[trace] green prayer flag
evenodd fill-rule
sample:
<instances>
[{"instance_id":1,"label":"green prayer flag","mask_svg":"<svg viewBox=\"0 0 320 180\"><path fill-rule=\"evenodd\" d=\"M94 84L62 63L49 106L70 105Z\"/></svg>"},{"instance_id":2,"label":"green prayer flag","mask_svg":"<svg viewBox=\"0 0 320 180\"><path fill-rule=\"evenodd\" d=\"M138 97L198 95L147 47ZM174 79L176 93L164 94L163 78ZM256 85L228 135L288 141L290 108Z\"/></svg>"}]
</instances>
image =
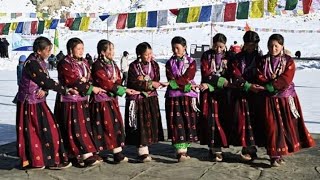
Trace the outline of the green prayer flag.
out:
<instances>
[{"instance_id":1,"label":"green prayer flag","mask_svg":"<svg viewBox=\"0 0 320 180\"><path fill-rule=\"evenodd\" d=\"M136 17L136 13L128 13L127 26L129 28L134 28L135 26Z\"/></svg>"},{"instance_id":2,"label":"green prayer flag","mask_svg":"<svg viewBox=\"0 0 320 180\"><path fill-rule=\"evenodd\" d=\"M75 18L71 27L70 30L79 30L82 18L80 17L76 18Z\"/></svg>"},{"instance_id":3,"label":"green prayer flag","mask_svg":"<svg viewBox=\"0 0 320 180\"><path fill-rule=\"evenodd\" d=\"M43 34L44 31L45 21L39 21L38 26L37 34Z\"/></svg>"},{"instance_id":4,"label":"green prayer flag","mask_svg":"<svg viewBox=\"0 0 320 180\"><path fill-rule=\"evenodd\" d=\"M57 29L55 29L54 44L54 51L55 55L56 53L59 48L59 34Z\"/></svg>"},{"instance_id":5,"label":"green prayer flag","mask_svg":"<svg viewBox=\"0 0 320 180\"><path fill-rule=\"evenodd\" d=\"M286 3L285 10L294 10L296 8L298 1L299 0L286 0Z\"/></svg>"},{"instance_id":6,"label":"green prayer flag","mask_svg":"<svg viewBox=\"0 0 320 180\"><path fill-rule=\"evenodd\" d=\"M176 20L177 23L186 23L187 21L189 10L189 8L182 8L180 10L179 8L179 12Z\"/></svg>"},{"instance_id":7,"label":"green prayer flag","mask_svg":"<svg viewBox=\"0 0 320 180\"><path fill-rule=\"evenodd\" d=\"M248 19L249 11L249 4L250 2L248 1L246 2L239 2L238 5L236 18L239 19Z\"/></svg>"},{"instance_id":8,"label":"green prayer flag","mask_svg":"<svg viewBox=\"0 0 320 180\"><path fill-rule=\"evenodd\" d=\"M1 34L5 35L8 35L10 30L11 23L6 23L3 29L3 33Z\"/></svg>"}]
</instances>

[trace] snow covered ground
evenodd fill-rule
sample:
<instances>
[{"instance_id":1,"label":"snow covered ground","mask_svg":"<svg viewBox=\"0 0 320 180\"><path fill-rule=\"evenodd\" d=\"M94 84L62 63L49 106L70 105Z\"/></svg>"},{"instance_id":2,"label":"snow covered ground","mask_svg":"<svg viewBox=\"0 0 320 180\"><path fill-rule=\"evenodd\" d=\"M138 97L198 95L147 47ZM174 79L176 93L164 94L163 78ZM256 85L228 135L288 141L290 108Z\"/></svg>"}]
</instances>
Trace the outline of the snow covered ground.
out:
<instances>
[{"instance_id":1,"label":"snow covered ground","mask_svg":"<svg viewBox=\"0 0 320 180\"><path fill-rule=\"evenodd\" d=\"M149 42L153 48L154 53L157 59L166 59L172 54L170 44L171 39L177 35L185 37L188 43L188 48L192 44L210 44L210 39L213 34L217 32L224 33L228 39L228 47L235 40L241 43L244 31L233 28L215 26L212 31L210 25L202 28L173 31L161 31L152 33L140 32L136 33L128 32L120 32L109 34L98 32L77 32L60 29L60 50L66 53L65 47L66 41L72 37L79 37L85 42L85 51L91 53L92 55L96 54L96 45L99 40L109 38L115 45L116 60L118 60L124 50L129 51L131 60L135 58L135 48L138 43L145 41ZM297 62L297 71L294 79L303 110L304 116L308 129L313 133L320 133L320 82L318 78L320 75L320 61L309 61L307 62ZM201 6L219 2L215 0L148 0L137 0L136 3L131 4L129 0L75 0L71 8L63 8L63 10L74 12L110 12L114 13L136 11L145 11L167 9L192 6ZM5 143L14 141L16 137L15 132L15 117L16 109L15 105L11 102L15 95L17 90L15 70L20 53L10 51L10 59L0 59L0 145ZM250 27L257 28L287 29L292 30L320 30L320 14L317 10L317 13L303 16L283 15L285 16L270 16L260 19L237 20L233 22L217 23L218 24L237 26L245 27L246 21ZM302 52L302 57L320 57L320 44L317 42L320 38L320 33L281 33L285 39L285 47L293 53L298 50ZM29 0L19 0L18 4L16 0L1 0L0 12L35 12L35 7L29 3ZM267 51L267 41L272 32L267 32L257 31L261 39L260 46L265 54ZM161 89L159 93L162 116L163 126L166 127L164 108L164 95L165 89ZM106 23L98 19L91 23L90 28L106 30ZM189 26L191 24L174 24L174 17L170 16L170 20L169 24L166 28ZM54 106L55 93L51 91L47 102L53 111ZM165 82L164 64L161 62L161 79ZM120 98L121 111L124 113L124 98ZM313 0L314 6L318 10L320 6L319 0ZM55 78L58 76L54 70L50 72L51 77ZM197 82L201 81L199 71L196 76ZM4 22L8 22L8 19L0 18L0 23ZM54 30L48 33L53 40ZM6 36L10 43L11 35ZM27 20L19 18L18 21L22 21ZM301 1L299 1L299 6L301 9ZM285 1L281 0L281 6ZM137 5L142 5L139 9Z\"/></svg>"}]
</instances>

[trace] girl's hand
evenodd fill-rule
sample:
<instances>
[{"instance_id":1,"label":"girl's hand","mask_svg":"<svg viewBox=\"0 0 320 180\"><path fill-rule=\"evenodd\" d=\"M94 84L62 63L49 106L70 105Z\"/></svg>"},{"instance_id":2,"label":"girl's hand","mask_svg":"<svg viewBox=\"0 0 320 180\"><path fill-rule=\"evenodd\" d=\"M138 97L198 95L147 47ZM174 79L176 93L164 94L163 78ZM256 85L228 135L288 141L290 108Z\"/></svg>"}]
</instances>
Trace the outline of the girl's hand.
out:
<instances>
[{"instance_id":1,"label":"girl's hand","mask_svg":"<svg viewBox=\"0 0 320 180\"><path fill-rule=\"evenodd\" d=\"M160 83L156 81L152 81L152 86L156 89L157 89L162 85Z\"/></svg>"},{"instance_id":2,"label":"girl's hand","mask_svg":"<svg viewBox=\"0 0 320 180\"><path fill-rule=\"evenodd\" d=\"M196 92L199 90L199 85L191 85L191 89Z\"/></svg>"},{"instance_id":3,"label":"girl's hand","mask_svg":"<svg viewBox=\"0 0 320 180\"><path fill-rule=\"evenodd\" d=\"M80 80L83 82L87 82L87 79L84 77L83 76Z\"/></svg>"},{"instance_id":4,"label":"girl's hand","mask_svg":"<svg viewBox=\"0 0 320 180\"><path fill-rule=\"evenodd\" d=\"M127 94L130 95L136 95L140 94L140 92L133 89L131 89L127 88L126 91Z\"/></svg>"},{"instance_id":5,"label":"girl's hand","mask_svg":"<svg viewBox=\"0 0 320 180\"><path fill-rule=\"evenodd\" d=\"M228 87L229 85L229 83L226 79L223 86L224 87Z\"/></svg>"},{"instance_id":6,"label":"girl's hand","mask_svg":"<svg viewBox=\"0 0 320 180\"><path fill-rule=\"evenodd\" d=\"M141 81L144 80L144 77L141 75L136 78Z\"/></svg>"},{"instance_id":7,"label":"girl's hand","mask_svg":"<svg viewBox=\"0 0 320 180\"><path fill-rule=\"evenodd\" d=\"M46 93L46 92L40 89L37 93L37 98L40 99L44 97Z\"/></svg>"},{"instance_id":8,"label":"girl's hand","mask_svg":"<svg viewBox=\"0 0 320 180\"><path fill-rule=\"evenodd\" d=\"M163 88L168 86L169 84L169 82L160 82L161 86L160 88Z\"/></svg>"},{"instance_id":9,"label":"girl's hand","mask_svg":"<svg viewBox=\"0 0 320 180\"><path fill-rule=\"evenodd\" d=\"M95 85L92 90L94 94L99 94L103 92L107 92L105 90L99 87L95 87Z\"/></svg>"},{"instance_id":10,"label":"girl's hand","mask_svg":"<svg viewBox=\"0 0 320 180\"><path fill-rule=\"evenodd\" d=\"M207 84L206 83L202 83L201 85L200 83L199 89L202 91L204 91L209 88Z\"/></svg>"},{"instance_id":11,"label":"girl's hand","mask_svg":"<svg viewBox=\"0 0 320 180\"><path fill-rule=\"evenodd\" d=\"M79 95L79 92L76 90L72 88L70 88L66 91L68 91L68 94L75 95Z\"/></svg>"},{"instance_id":12,"label":"girl's hand","mask_svg":"<svg viewBox=\"0 0 320 180\"><path fill-rule=\"evenodd\" d=\"M266 89L264 87L257 84L253 84L250 86L250 90L253 92L257 93L261 91L264 91Z\"/></svg>"}]
</instances>

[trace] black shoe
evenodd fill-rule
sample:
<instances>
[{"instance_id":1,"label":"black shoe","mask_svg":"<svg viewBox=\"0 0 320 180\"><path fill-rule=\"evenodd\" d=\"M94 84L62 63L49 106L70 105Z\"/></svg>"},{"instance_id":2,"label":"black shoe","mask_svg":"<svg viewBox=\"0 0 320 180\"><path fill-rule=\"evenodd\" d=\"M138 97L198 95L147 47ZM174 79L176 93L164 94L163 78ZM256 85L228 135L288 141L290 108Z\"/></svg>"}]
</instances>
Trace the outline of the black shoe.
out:
<instances>
[{"instance_id":1,"label":"black shoe","mask_svg":"<svg viewBox=\"0 0 320 180\"><path fill-rule=\"evenodd\" d=\"M138 158L139 162L146 163L147 162L151 162L152 160L151 156L149 154L146 154L138 156Z\"/></svg>"},{"instance_id":2,"label":"black shoe","mask_svg":"<svg viewBox=\"0 0 320 180\"><path fill-rule=\"evenodd\" d=\"M97 157L93 156L91 156L86 159L84 160L83 161L86 166L94 166L102 162L98 160Z\"/></svg>"},{"instance_id":3,"label":"black shoe","mask_svg":"<svg viewBox=\"0 0 320 180\"><path fill-rule=\"evenodd\" d=\"M114 160L115 163L128 162L128 158L125 156L124 155L122 152L117 153L113 154Z\"/></svg>"},{"instance_id":4,"label":"black shoe","mask_svg":"<svg viewBox=\"0 0 320 180\"><path fill-rule=\"evenodd\" d=\"M72 163L70 162L64 162L60 164L55 164L54 166L50 166L49 169L54 170L59 170L66 169L72 166Z\"/></svg>"},{"instance_id":5,"label":"black shoe","mask_svg":"<svg viewBox=\"0 0 320 180\"><path fill-rule=\"evenodd\" d=\"M215 162L219 162L223 161L223 154L224 153L220 152L213 153L212 150L209 149L208 154L208 156L210 160Z\"/></svg>"}]
</instances>

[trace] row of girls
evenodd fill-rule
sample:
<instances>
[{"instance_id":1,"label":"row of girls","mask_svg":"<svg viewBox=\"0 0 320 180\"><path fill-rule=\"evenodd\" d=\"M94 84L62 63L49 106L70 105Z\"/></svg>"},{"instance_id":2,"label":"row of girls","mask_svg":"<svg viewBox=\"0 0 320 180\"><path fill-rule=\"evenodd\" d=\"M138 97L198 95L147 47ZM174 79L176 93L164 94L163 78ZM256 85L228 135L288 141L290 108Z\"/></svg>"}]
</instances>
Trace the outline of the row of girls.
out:
<instances>
[{"instance_id":1,"label":"row of girls","mask_svg":"<svg viewBox=\"0 0 320 180\"><path fill-rule=\"evenodd\" d=\"M159 107L157 88L167 87L165 98L168 135L176 152L178 162L190 159L187 152L191 142L198 142L209 146L209 160L223 161L222 147L226 148L230 145L242 146L241 158L246 161L256 158L256 145L266 147L272 166L279 166L285 163L283 156L301 149L314 146L314 141L305 127L300 105L292 81L295 70L294 60L283 52L284 38L278 34L271 35L268 42L269 53L263 57L259 52L259 37L257 33L249 31L244 34L244 50L235 56L225 51L227 38L220 33L213 36L213 47L202 55L201 62L201 84L197 85L194 80L197 69L196 61L187 55L186 50L187 41L182 37L174 37L171 42L173 55L166 63L166 75L168 82L160 82L159 66L154 59L151 46L145 42L139 44L136 48L137 59L131 63L129 67L127 87L121 86L120 71L114 61L114 46L109 40L100 40L97 46L99 57L91 69L83 58L84 44L79 38L71 38L67 44L68 55L57 65L59 83L50 78L45 66L45 60L50 55L52 44L46 37L40 37L35 40L33 47L34 52L30 55L25 63L19 86L17 110L17 147L22 167L60 169L68 168L73 164L77 166L92 166L100 163L105 159L98 153L104 150L112 151L115 163L127 162L128 158L121 152L124 145L136 145L138 158L142 162L150 162L152 158L149 152L148 146L164 139ZM53 116L47 105L45 98L49 89L58 92ZM119 108L117 97L126 94L126 102L124 124ZM200 88L200 104L198 100Z\"/></svg>"}]
</instances>

